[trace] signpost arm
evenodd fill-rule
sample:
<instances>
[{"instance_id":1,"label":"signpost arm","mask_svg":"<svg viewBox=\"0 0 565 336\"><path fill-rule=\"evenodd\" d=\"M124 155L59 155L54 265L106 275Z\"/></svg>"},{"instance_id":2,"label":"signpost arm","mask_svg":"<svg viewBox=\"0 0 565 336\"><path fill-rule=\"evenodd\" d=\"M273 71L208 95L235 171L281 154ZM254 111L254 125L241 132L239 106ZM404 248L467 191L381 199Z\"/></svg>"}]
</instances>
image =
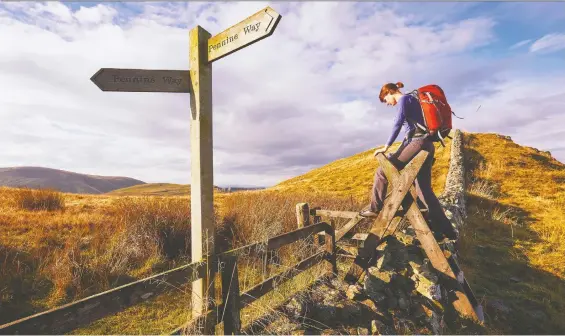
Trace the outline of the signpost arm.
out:
<instances>
[{"instance_id":1,"label":"signpost arm","mask_svg":"<svg viewBox=\"0 0 565 336\"><path fill-rule=\"evenodd\" d=\"M212 65L208 61L207 45L211 34L198 25L189 32L190 45L189 56L191 88L190 104L191 112L191 250L193 262L200 261L207 255L214 256L214 240L215 236L213 198L213 159L212 152L213 148L212 133ZM192 284L192 317L195 318L207 312L210 308L209 303L214 297L214 268L213 263L209 262L205 276ZM215 321L206 321L203 326L205 330L201 330L205 334L214 334L214 330L209 329L215 325ZM210 318L215 320L215 316Z\"/></svg>"}]
</instances>

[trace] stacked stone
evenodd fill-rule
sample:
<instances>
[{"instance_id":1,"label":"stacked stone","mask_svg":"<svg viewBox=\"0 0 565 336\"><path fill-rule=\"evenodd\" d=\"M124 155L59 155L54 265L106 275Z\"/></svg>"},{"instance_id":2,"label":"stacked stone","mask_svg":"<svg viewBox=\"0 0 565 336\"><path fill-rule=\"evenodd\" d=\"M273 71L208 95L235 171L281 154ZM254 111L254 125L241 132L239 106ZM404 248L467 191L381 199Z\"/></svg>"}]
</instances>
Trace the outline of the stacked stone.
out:
<instances>
[{"instance_id":1,"label":"stacked stone","mask_svg":"<svg viewBox=\"0 0 565 336\"><path fill-rule=\"evenodd\" d=\"M463 145L463 133L458 129L453 132L453 137L451 147L449 172L446 179L444 191L438 198L448 219L450 220L452 225L456 230L460 230L464 226L467 215L466 210L466 199L465 194L466 190L465 177L465 171ZM448 250L452 256L453 261L458 264L456 250L452 242L444 244L444 248ZM463 284L464 274L460 270L455 274L459 282Z\"/></svg>"},{"instance_id":2,"label":"stacked stone","mask_svg":"<svg viewBox=\"0 0 565 336\"><path fill-rule=\"evenodd\" d=\"M463 150L463 138L461 130L455 130L453 137L451 148L449 172L446 179L444 191L438 198L443 207L447 217L449 218L455 228L459 230L464 224L465 218L467 217L465 199L465 172Z\"/></svg>"},{"instance_id":3,"label":"stacked stone","mask_svg":"<svg viewBox=\"0 0 565 336\"><path fill-rule=\"evenodd\" d=\"M405 231L397 233L395 237L391 237L379 247L380 257L374 267L370 267L359 285L351 285L347 292L349 299L368 297L376 304L378 310L387 313L397 333L441 333L443 326L443 298L437 275L423 254L418 242L410 228ZM381 334L378 327L377 330L372 330L373 334Z\"/></svg>"}]
</instances>

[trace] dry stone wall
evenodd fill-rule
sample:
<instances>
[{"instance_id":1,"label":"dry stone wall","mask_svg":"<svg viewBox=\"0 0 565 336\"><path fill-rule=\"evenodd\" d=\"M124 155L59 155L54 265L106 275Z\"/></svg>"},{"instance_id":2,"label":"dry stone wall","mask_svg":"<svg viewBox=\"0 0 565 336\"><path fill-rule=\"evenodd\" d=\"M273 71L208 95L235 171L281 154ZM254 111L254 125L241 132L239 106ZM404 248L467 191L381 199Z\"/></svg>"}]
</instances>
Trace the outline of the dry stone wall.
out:
<instances>
[{"instance_id":1,"label":"dry stone wall","mask_svg":"<svg viewBox=\"0 0 565 336\"><path fill-rule=\"evenodd\" d=\"M444 191L438 198L443 207L447 217L451 220L452 224L456 229L460 229L464 225L466 216L465 192L466 188L465 181L465 172L463 150L463 136L461 131L457 129L453 132L453 138L451 146L450 162L448 174L446 180Z\"/></svg>"}]
</instances>

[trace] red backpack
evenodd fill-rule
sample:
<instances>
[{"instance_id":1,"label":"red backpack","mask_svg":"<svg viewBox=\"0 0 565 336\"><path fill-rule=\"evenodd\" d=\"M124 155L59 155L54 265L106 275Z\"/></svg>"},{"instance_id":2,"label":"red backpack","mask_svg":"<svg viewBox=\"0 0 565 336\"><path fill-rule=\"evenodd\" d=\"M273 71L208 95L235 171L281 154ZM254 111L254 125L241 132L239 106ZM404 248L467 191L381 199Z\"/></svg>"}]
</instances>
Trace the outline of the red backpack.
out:
<instances>
[{"instance_id":1,"label":"red backpack","mask_svg":"<svg viewBox=\"0 0 565 336\"><path fill-rule=\"evenodd\" d=\"M429 134L434 142L439 142L444 146L443 138L448 137L452 127L452 121L451 114L455 115L447 101L443 90L438 85L430 84L408 93L418 99L422 108L425 125L416 125Z\"/></svg>"}]
</instances>

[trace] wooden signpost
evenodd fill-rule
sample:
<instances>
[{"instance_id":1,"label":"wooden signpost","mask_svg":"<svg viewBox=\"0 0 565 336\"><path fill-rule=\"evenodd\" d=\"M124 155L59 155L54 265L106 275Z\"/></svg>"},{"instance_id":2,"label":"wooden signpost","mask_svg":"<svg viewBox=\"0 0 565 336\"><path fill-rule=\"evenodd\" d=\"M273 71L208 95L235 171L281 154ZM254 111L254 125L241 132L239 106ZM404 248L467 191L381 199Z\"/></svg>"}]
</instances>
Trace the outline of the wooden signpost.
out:
<instances>
[{"instance_id":1,"label":"wooden signpost","mask_svg":"<svg viewBox=\"0 0 565 336\"><path fill-rule=\"evenodd\" d=\"M102 68L90 79L103 91L134 92L158 92L191 93L190 106L191 114L191 249L193 262L200 261L206 256L214 255L214 241L213 180L212 97L212 63L232 53L269 36L273 33L281 18L280 14L268 7L258 12L237 24L214 36L198 25L190 30L189 37L190 44L189 65L190 70L153 70ZM210 309L208 299L214 298L213 267L208 267L203 278L192 283L192 318L204 315ZM202 332L213 335L214 331L208 328L215 323L204 323Z\"/></svg>"},{"instance_id":2,"label":"wooden signpost","mask_svg":"<svg viewBox=\"0 0 565 336\"><path fill-rule=\"evenodd\" d=\"M132 92L156 92L189 93L191 85L190 82L189 71L183 70L154 70L132 69L102 68L91 77L91 80L103 91Z\"/></svg>"},{"instance_id":3,"label":"wooden signpost","mask_svg":"<svg viewBox=\"0 0 565 336\"><path fill-rule=\"evenodd\" d=\"M208 40L208 61L211 62L218 60L230 54L256 42L269 36L273 33L280 20L281 16L268 6L265 10L260 11L237 24L216 35Z\"/></svg>"}]
</instances>

